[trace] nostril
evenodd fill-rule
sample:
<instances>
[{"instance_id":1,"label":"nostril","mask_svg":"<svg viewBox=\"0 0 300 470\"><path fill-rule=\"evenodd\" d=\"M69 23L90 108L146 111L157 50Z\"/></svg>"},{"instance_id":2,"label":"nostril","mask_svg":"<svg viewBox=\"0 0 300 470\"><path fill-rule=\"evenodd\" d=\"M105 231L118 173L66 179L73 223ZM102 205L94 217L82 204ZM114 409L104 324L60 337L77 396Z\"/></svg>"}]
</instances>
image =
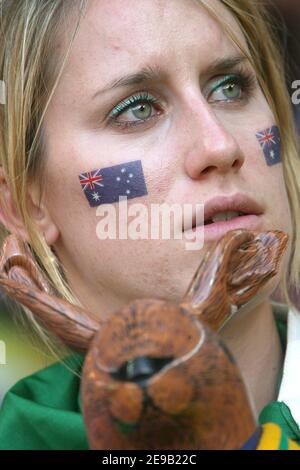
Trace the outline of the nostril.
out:
<instances>
[{"instance_id":1,"label":"nostril","mask_svg":"<svg viewBox=\"0 0 300 470\"><path fill-rule=\"evenodd\" d=\"M210 173L216 169L216 167L214 166L207 166L206 168L202 170L201 174L204 175L208 174L209 173Z\"/></svg>"},{"instance_id":2,"label":"nostril","mask_svg":"<svg viewBox=\"0 0 300 470\"><path fill-rule=\"evenodd\" d=\"M236 159L233 163L232 167L236 169L238 169L242 166L242 162L238 159Z\"/></svg>"},{"instance_id":3,"label":"nostril","mask_svg":"<svg viewBox=\"0 0 300 470\"><path fill-rule=\"evenodd\" d=\"M116 371L110 374L115 380L124 381L128 381L133 382L141 386L144 386L145 382L157 373L164 367L168 364L174 360L170 357L164 358L157 358L141 356L134 359L130 360L125 363Z\"/></svg>"}]
</instances>

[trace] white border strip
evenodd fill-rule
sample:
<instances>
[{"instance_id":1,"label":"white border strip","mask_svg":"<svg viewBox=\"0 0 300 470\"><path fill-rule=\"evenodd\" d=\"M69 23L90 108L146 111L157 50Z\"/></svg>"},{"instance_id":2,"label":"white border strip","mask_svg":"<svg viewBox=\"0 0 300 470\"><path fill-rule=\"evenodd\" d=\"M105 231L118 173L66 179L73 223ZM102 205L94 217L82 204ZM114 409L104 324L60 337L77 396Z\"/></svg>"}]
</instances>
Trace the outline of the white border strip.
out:
<instances>
[{"instance_id":1,"label":"white border strip","mask_svg":"<svg viewBox=\"0 0 300 470\"><path fill-rule=\"evenodd\" d=\"M0 81L0 104L1 104L5 105L6 103L6 95L5 82L1 80Z\"/></svg>"},{"instance_id":2,"label":"white border strip","mask_svg":"<svg viewBox=\"0 0 300 470\"><path fill-rule=\"evenodd\" d=\"M300 313L294 309L290 309L288 315L288 324L287 347L284 364L283 372L283 376L278 397L278 401L282 401L286 403L299 427L300 427L300 375L299 371L300 359Z\"/></svg>"}]
</instances>

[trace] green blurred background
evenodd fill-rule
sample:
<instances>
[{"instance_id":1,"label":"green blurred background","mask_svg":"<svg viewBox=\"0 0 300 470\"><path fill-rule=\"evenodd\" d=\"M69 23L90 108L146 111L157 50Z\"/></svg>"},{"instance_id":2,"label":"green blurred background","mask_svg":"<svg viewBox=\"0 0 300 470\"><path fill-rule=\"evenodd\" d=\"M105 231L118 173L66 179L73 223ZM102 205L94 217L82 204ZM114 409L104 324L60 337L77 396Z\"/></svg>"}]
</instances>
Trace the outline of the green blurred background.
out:
<instances>
[{"instance_id":1,"label":"green blurred background","mask_svg":"<svg viewBox=\"0 0 300 470\"><path fill-rule=\"evenodd\" d=\"M31 330L20 322L12 319L12 310L14 307L0 295L0 408L5 394L9 388L22 378L29 375L42 368L46 367L57 360L50 352L44 344Z\"/></svg>"}]
</instances>

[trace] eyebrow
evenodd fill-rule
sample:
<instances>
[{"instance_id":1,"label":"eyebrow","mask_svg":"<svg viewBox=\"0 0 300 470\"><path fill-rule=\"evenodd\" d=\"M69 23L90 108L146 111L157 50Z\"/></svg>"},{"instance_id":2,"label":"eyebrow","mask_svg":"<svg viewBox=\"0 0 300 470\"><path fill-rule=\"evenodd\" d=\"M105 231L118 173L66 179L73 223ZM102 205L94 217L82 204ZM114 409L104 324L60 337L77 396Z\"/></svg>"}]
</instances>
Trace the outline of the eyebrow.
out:
<instances>
[{"instance_id":1,"label":"eyebrow","mask_svg":"<svg viewBox=\"0 0 300 470\"><path fill-rule=\"evenodd\" d=\"M161 67L157 65L153 66L148 65L136 73L130 74L119 78L106 85L105 87L95 93L92 97L92 99L96 98L99 95L117 88L122 87L128 87L134 85L142 84L151 81L160 81L165 74ZM205 71L205 75L220 74L226 72L235 68L243 63L248 60L246 56L241 55L234 56L216 60L211 64L208 67Z\"/></svg>"}]
</instances>

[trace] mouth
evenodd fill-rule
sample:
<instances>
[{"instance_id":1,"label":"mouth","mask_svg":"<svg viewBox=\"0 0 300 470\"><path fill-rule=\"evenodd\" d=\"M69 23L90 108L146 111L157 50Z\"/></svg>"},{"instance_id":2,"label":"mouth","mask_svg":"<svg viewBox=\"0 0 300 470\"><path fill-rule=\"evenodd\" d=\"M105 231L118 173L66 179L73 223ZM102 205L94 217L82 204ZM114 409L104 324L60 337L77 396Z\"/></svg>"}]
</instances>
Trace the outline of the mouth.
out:
<instances>
[{"instance_id":1,"label":"mouth","mask_svg":"<svg viewBox=\"0 0 300 470\"><path fill-rule=\"evenodd\" d=\"M233 220L239 217L243 217L250 214L243 213L245 212L235 211L225 211L223 212L218 212L207 220L204 220L204 226L218 223L223 222L225 222ZM192 229L196 229L196 225L194 222Z\"/></svg>"},{"instance_id":2,"label":"mouth","mask_svg":"<svg viewBox=\"0 0 300 470\"><path fill-rule=\"evenodd\" d=\"M218 239L230 230L238 229L257 230L260 228L262 215L264 211L262 206L258 202L247 196L239 193L231 197L225 196L217 196L204 203L204 218L202 213L193 213L192 225L185 227L182 231L192 231L203 230L205 240L214 239Z\"/></svg>"}]
</instances>

